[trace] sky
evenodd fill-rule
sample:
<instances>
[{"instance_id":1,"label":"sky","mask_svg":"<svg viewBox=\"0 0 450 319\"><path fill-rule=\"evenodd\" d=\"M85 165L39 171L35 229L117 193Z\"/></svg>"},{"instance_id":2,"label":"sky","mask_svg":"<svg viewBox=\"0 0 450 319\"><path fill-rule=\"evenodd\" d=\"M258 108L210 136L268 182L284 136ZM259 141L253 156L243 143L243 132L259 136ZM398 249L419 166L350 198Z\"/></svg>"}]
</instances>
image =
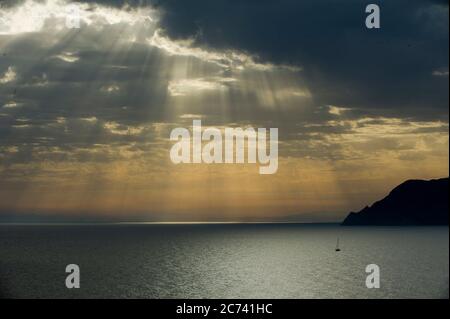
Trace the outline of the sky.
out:
<instances>
[{"instance_id":1,"label":"sky","mask_svg":"<svg viewBox=\"0 0 450 319\"><path fill-rule=\"evenodd\" d=\"M381 8L381 29L366 29L365 24L367 1L222 0L86 1L46 0L0 1L0 216L19 218L25 216L64 218L99 218L129 221L285 221L316 222L340 221L351 211L357 211L383 197L395 186L407 179L428 179L446 177L449 173L449 113L448 76L449 26L447 1L375 1ZM170 159L170 131L177 127L191 127L193 119L200 119L204 127L278 128L278 171L271 175L260 175L256 164L173 164ZM74 5L80 14L80 28L68 28L66 23Z\"/></svg>"}]
</instances>

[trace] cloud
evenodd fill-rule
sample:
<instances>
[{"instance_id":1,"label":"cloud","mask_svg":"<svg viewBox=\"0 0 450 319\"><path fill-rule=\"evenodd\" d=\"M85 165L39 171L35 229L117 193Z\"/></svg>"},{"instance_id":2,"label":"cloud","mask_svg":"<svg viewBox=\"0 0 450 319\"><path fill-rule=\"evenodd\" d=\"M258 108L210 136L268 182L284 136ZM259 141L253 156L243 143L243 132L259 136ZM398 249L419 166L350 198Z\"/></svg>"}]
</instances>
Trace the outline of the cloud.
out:
<instances>
[{"instance_id":1,"label":"cloud","mask_svg":"<svg viewBox=\"0 0 450 319\"><path fill-rule=\"evenodd\" d=\"M47 0L43 1L29 0L22 1L9 1L4 8L1 8L0 15L0 35L10 35L44 31L50 29L62 30L75 19L79 20L79 25L95 25L98 27L124 23L131 25L144 22L147 23L153 23L156 19L155 12L148 7L142 9L129 7L128 10L122 10L108 6L103 6L93 0L85 3L77 2L72 2L68 0Z\"/></svg>"},{"instance_id":2,"label":"cloud","mask_svg":"<svg viewBox=\"0 0 450 319\"><path fill-rule=\"evenodd\" d=\"M101 91L103 91L103 92L111 94L119 91L120 89L121 88L117 85L113 84L109 85L106 85L102 87L101 86Z\"/></svg>"},{"instance_id":3,"label":"cloud","mask_svg":"<svg viewBox=\"0 0 450 319\"><path fill-rule=\"evenodd\" d=\"M432 72L434 73L431 73L435 76L446 77L448 77L449 73L448 69L446 70L436 70Z\"/></svg>"},{"instance_id":4,"label":"cloud","mask_svg":"<svg viewBox=\"0 0 450 319\"><path fill-rule=\"evenodd\" d=\"M221 83L224 83L235 80L233 79L225 79L209 80L201 78L196 79L184 79L172 81L169 82L168 89L171 96L184 96L192 94L204 93L205 91L226 90L228 87Z\"/></svg>"},{"instance_id":5,"label":"cloud","mask_svg":"<svg viewBox=\"0 0 450 319\"><path fill-rule=\"evenodd\" d=\"M350 109L347 108L334 106L330 105L329 108L329 113L335 115L339 116L342 115L343 112L350 110Z\"/></svg>"},{"instance_id":6,"label":"cloud","mask_svg":"<svg viewBox=\"0 0 450 319\"><path fill-rule=\"evenodd\" d=\"M269 63L256 63L254 57L235 50L225 50L217 51L204 49L195 46L195 38L189 38L181 40L173 40L161 35L162 31L158 29L149 40L149 44L165 51L170 55L194 57L204 61L214 63L221 67L240 70L247 68L259 70L269 70L275 67L275 66ZM280 65L278 67L287 69L296 72L301 70L300 67Z\"/></svg>"},{"instance_id":7,"label":"cloud","mask_svg":"<svg viewBox=\"0 0 450 319\"><path fill-rule=\"evenodd\" d=\"M73 63L79 60L79 57L75 54L77 53L71 52L61 52L63 53L54 56L54 58L56 58L68 63Z\"/></svg>"},{"instance_id":8,"label":"cloud","mask_svg":"<svg viewBox=\"0 0 450 319\"><path fill-rule=\"evenodd\" d=\"M4 103L3 108L14 108L19 107L19 104L15 102L9 102L5 104Z\"/></svg>"},{"instance_id":9,"label":"cloud","mask_svg":"<svg viewBox=\"0 0 450 319\"><path fill-rule=\"evenodd\" d=\"M8 68L3 75L3 76L0 77L0 84L4 84L15 81L17 77L14 67L10 66Z\"/></svg>"}]
</instances>

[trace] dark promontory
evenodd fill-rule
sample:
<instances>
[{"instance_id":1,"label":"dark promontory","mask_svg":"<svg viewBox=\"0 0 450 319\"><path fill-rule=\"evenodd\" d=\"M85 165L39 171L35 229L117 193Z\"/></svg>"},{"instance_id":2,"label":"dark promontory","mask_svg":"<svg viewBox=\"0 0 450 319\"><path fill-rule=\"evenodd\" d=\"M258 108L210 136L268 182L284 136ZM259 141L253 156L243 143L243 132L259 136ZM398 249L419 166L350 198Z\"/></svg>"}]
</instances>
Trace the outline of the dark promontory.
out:
<instances>
[{"instance_id":1,"label":"dark promontory","mask_svg":"<svg viewBox=\"0 0 450 319\"><path fill-rule=\"evenodd\" d=\"M409 180L401 184L395 188L383 199L374 203L371 207L366 207L357 213L351 212L343 222L343 225L448 225L449 219L449 178L444 178L429 181L421 180Z\"/></svg>"}]
</instances>

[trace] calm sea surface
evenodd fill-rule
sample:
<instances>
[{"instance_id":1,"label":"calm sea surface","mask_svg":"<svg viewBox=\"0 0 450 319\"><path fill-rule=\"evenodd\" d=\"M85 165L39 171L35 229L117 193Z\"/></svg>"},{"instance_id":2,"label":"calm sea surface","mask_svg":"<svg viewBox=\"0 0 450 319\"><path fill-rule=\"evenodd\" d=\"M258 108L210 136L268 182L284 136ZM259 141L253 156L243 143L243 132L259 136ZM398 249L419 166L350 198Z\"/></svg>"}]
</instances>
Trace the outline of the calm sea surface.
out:
<instances>
[{"instance_id":1,"label":"calm sea surface","mask_svg":"<svg viewBox=\"0 0 450 319\"><path fill-rule=\"evenodd\" d=\"M0 225L0 293L2 297L41 298L57 297L62 298L449 298L449 227L344 227L332 225L256 224L195 225L140 225L24 225L20 226ZM68 290L65 286L65 267L69 264L78 264L81 270L81 288ZM365 283L366 276L365 269L367 264L378 264L381 272L381 288L367 289ZM340 238L340 252L335 252L336 240Z\"/></svg>"}]
</instances>

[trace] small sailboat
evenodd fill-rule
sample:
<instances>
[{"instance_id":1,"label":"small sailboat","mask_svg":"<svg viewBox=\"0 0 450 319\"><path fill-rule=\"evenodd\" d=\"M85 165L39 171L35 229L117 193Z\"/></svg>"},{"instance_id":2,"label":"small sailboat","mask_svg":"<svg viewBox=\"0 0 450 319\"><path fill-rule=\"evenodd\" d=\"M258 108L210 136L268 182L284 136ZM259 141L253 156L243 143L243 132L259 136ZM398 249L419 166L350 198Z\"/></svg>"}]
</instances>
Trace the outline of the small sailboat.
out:
<instances>
[{"instance_id":1,"label":"small sailboat","mask_svg":"<svg viewBox=\"0 0 450 319\"><path fill-rule=\"evenodd\" d=\"M342 250L339 248L339 238L337 238L337 241L335 251L338 252Z\"/></svg>"}]
</instances>

